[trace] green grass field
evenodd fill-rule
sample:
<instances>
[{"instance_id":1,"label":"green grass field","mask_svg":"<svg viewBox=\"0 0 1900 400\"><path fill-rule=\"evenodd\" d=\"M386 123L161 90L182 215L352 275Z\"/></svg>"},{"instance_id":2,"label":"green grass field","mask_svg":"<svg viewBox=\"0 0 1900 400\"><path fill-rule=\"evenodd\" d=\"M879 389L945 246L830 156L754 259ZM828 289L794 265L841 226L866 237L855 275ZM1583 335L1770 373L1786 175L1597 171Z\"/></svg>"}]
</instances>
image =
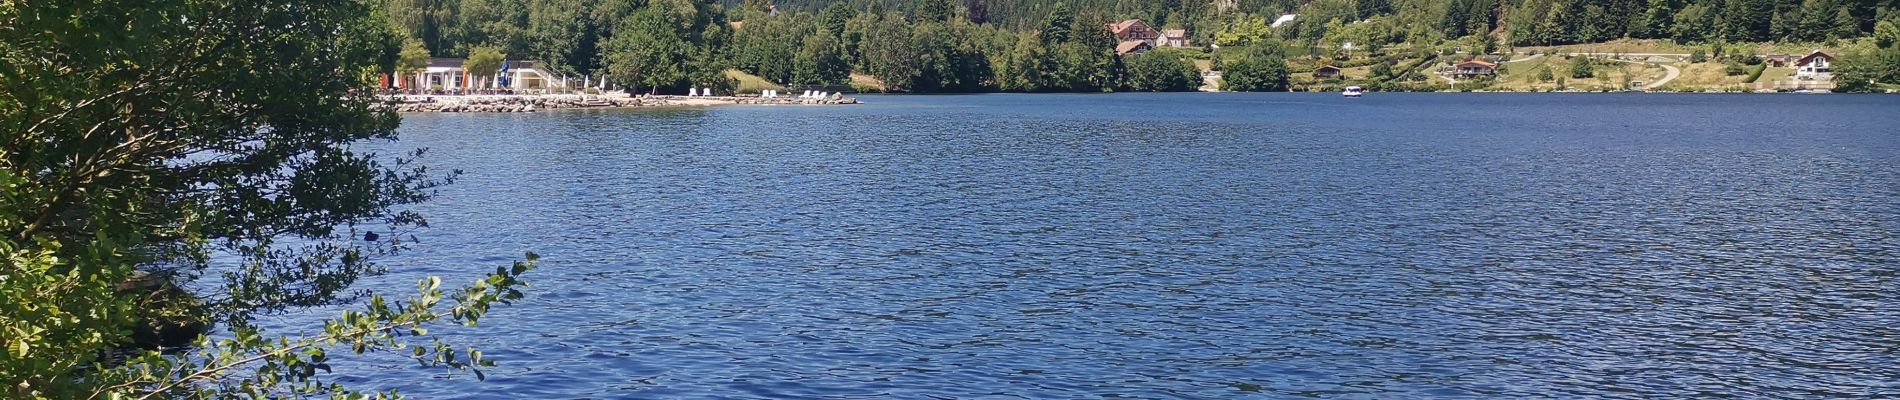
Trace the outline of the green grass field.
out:
<instances>
[{"instance_id":1,"label":"green grass field","mask_svg":"<svg viewBox=\"0 0 1900 400\"><path fill-rule=\"evenodd\" d=\"M730 69L725 72L728 77L738 80L738 85L736 89L738 93L757 94L764 90L770 89L783 91L784 87L770 82L760 77L746 73L736 69Z\"/></svg>"}]
</instances>

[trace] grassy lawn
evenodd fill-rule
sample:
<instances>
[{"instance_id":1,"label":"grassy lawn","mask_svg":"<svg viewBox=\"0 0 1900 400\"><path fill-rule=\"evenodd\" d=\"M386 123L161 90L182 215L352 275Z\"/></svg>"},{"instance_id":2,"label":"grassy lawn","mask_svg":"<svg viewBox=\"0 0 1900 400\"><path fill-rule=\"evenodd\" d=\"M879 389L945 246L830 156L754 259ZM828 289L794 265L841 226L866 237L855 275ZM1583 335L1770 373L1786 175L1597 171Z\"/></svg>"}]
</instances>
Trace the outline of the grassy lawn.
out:
<instances>
[{"instance_id":1,"label":"grassy lawn","mask_svg":"<svg viewBox=\"0 0 1900 400\"><path fill-rule=\"evenodd\" d=\"M760 77L746 73L736 69L730 69L725 72L727 76L735 79L739 82L736 90L740 93L757 94L767 89L784 91L784 87L770 82Z\"/></svg>"},{"instance_id":2,"label":"grassy lawn","mask_svg":"<svg viewBox=\"0 0 1900 400\"><path fill-rule=\"evenodd\" d=\"M1564 78L1566 89L1587 91L1616 90L1626 89L1630 81L1654 82L1666 76L1666 70L1658 65L1612 62L1604 62L1594 68L1595 76L1587 78L1570 78L1569 61L1560 56L1542 58L1524 62L1504 64L1492 87L1501 90L1526 91L1534 90L1545 91L1558 89L1556 79L1549 81L1539 81L1537 71L1541 68L1550 68L1554 77Z\"/></svg>"},{"instance_id":3,"label":"grassy lawn","mask_svg":"<svg viewBox=\"0 0 1900 400\"><path fill-rule=\"evenodd\" d=\"M1685 45L1666 40L1642 39L1620 39L1608 42L1557 46L1541 46L1517 47L1512 50L1519 53L1539 52L1551 49L1564 53L1644 53L1689 54L1697 50L1708 51L1708 45ZM1758 43L1745 45L1753 52L1760 55L1777 54L1805 55L1816 49L1832 52L1837 49L1826 47L1819 43Z\"/></svg>"},{"instance_id":4,"label":"grassy lawn","mask_svg":"<svg viewBox=\"0 0 1900 400\"><path fill-rule=\"evenodd\" d=\"M885 86L883 82L874 77L867 75L853 72L849 74L850 86L855 90L859 92L881 92L885 90Z\"/></svg>"},{"instance_id":5,"label":"grassy lawn","mask_svg":"<svg viewBox=\"0 0 1900 400\"><path fill-rule=\"evenodd\" d=\"M1541 52L1552 49L1562 53L1654 53L1685 54L1690 53L1699 47L1675 44L1671 41L1663 40L1621 39L1609 42L1556 46L1543 46L1517 47L1512 50L1520 53Z\"/></svg>"},{"instance_id":6,"label":"grassy lawn","mask_svg":"<svg viewBox=\"0 0 1900 400\"><path fill-rule=\"evenodd\" d=\"M1748 90L1750 85L1746 84L1747 76L1743 75L1730 76L1726 74L1724 65L1719 63L1680 63L1675 65L1682 69L1682 74L1678 79L1670 83L1665 90L1673 90L1681 88L1686 88L1699 91L1710 90ZM1767 79L1768 75L1765 71L1763 79Z\"/></svg>"},{"instance_id":7,"label":"grassy lawn","mask_svg":"<svg viewBox=\"0 0 1900 400\"><path fill-rule=\"evenodd\" d=\"M1758 82L1764 82L1782 79L1786 79L1793 76L1796 71L1794 68L1767 68L1760 77Z\"/></svg>"}]
</instances>

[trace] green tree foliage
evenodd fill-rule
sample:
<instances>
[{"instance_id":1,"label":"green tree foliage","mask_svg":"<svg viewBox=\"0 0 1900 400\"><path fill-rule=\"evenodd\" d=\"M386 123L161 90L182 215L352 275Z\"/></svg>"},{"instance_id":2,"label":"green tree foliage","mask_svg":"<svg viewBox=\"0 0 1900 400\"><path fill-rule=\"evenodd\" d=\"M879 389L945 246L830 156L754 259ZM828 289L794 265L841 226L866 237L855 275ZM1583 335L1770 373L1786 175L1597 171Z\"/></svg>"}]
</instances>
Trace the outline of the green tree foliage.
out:
<instances>
[{"instance_id":1,"label":"green tree foliage","mask_svg":"<svg viewBox=\"0 0 1900 400\"><path fill-rule=\"evenodd\" d=\"M1235 18L1230 22L1216 35L1215 44L1222 46L1246 46L1266 42L1271 38L1273 33L1272 29L1264 18L1259 16L1243 14Z\"/></svg>"},{"instance_id":2,"label":"green tree foliage","mask_svg":"<svg viewBox=\"0 0 1900 400\"><path fill-rule=\"evenodd\" d=\"M941 23L950 21L956 15L956 5L950 0L922 0L923 3L919 15L920 21L937 22Z\"/></svg>"},{"instance_id":3,"label":"green tree foliage","mask_svg":"<svg viewBox=\"0 0 1900 400\"><path fill-rule=\"evenodd\" d=\"M1130 91L1149 92L1166 92L1193 91L1201 85L1199 73L1185 53L1172 49L1161 49L1144 54L1125 57L1127 75L1124 80L1124 88Z\"/></svg>"},{"instance_id":4,"label":"green tree foliage","mask_svg":"<svg viewBox=\"0 0 1900 400\"><path fill-rule=\"evenodd\" d=\"M1845 92L1869 92L1881 90L1876 84L1900 85L1900 29L1893 21L1880 21L1875 28L1873 37L1851 46L1835 66L1834 82L1837 86L1835 90Z\"/></svg>"},{"instance_id":5,"label":"green tree foliage","mask_svg":"<svg viewBox=\"0 0 1900 400\"><path fill-rule=\"evenodd\" d=\"M863 64L865 72L883 82L888 90L899 91L910 91L914 86L914 81L921 73L918 50L911 44L912 36L908 26L899 22L903 17L897 14L888 14L871 23L860 45L861 52L859 56Z\"/></svg>"},{"instance_id":6,"label":"green tree foliage","mask_svg":"<svg viewBox=\"0 0 1900 400\"><path fill-rule=\"evenodd\" d=\"M429 63L430 53L419 39L407 38L404 42L399 54L394 70L397 74L405 76L418 73L426 68Z\"/></svg>"},{"instance_id":7,"label":"green tree foliage","mask_svg":"<svg viewBox=\"0 0 1900 400\"><path fill-rule=\"evenodd\" d=\"M837 37L830 35L813 35L806 38L794 61L794 72L792 82L796 84L821 85L835 85L844 83L850 71L850 65L844 58L841 42Z\"/></svg>"},{"instance_id":8,"label":"green tree foliage","mask_svg":"<svg viewBox=\"0 0 1900 400\"><path fill-rule=\"evenodd\" d=\"M1892 21L1882 21L1877 24L1872 37L1875 47L1880 48L1892 48L1900 44L1900 28Z\"/></svg>"},{"instance_id":9,"label":"green tree foliage","mask_svg":"<svg viewBox=\"0 0 1900 400\"><path fill-rule=\"evenodd\" d=\"M1396 77L1394 71L1392 62L1380 62L1372 67L1370 71L1371 76L1380 79L1390 79Z\"/></svg>"},{"instance_id":10,"label":"green tree foliage","mask_svg":"<svg viewBox=\"0 0 1900 400\"><path fill-rule=\"evenodd\" d=\"M849 6L842 2L840 3L834 3L824 8L818 17L819 28L824 32L830 35L842 38L847 24L857 14Z\"/></svg>"},{"instance_id":11,"label":"green tree foliage","mask_svg":"<svg viewBox=\"0 0 1900 400\"><path fill-rule=\"evenodd\" d=\"M1057 2L1045 19L1041 31L1041 37L1044 45L1050 45L1069 41L1072 28L1075 18L1067 3Z\"/></svg>"},{"instance_id":12,"label":"green tree foliage","mask_svg":"<svg viewBox=\"0 0 1900 400\"><path fill-rule=\"evenodd\" d=\"M970 23L978 25L988 24L989 20L989 9L988 0L968 0L966 4L966 13L967 19Z\"/></svg>"},{"instance_id":13,"label":"green tree foliage","mask_svg":"<svg viewBox=\"0 0 1900 400\"><path fill-rule=\"evenodd\" d=\"M1511 42L1520 45L1539 45L1596 42L1625 37L1671 39L1684 43L1718 40L1750 42L1781 40L1800 41L1818 41L1858 37L1872 26L1879 1L1835 0L1780 1L1774 0L1522 0L1506 8L1505 20L1510 21Z\"/></svg>"},{"instance_id":14,"label":"green tree foliage","mask_svg":"<svg viewBox=\"0 0 1900 400\"><path fill-rule=\"evenodd\" d=\"M1570 58L1569 67L1569 77L1577 79L1588 78L1596 76L1593 59L1592 61L1589 57L1581 56Z\"/></svg>"},{"instance_id":15,"label":"green tree foliage","mask_svg":"<svg viewBox=\"0 0 1900 400\"><path fill-rule=\"evenodd\" d=\"M300 337L272 337L251 322L257 314L335 302L360 277L381 272L373 257L403 247L397 240L362 241L363 229L406 229L424 224L422 216L396 209L428 199L434 188L453 177L414 164L421 152L395 157L364 153L351 147L367 141L392 141L399 117L370 94L371 73L395 70L402 41L361 2L183 0L133 3L0 2L0 83L0 131L7 132L0 156L0 371L0 397L12 399L125 398L262 398L364 395L314 377L329 368L326 348L348 344L355 353L401 349L425 365L467 369L491 364L477 352L456 350L439 342L418 342L428 326L445 319L474 324L492 304L520 298L518 275L532 268L532 260L504 269L453 296L456 304L444 310L439 279L425 279L418 295L396 306L370 295L364 311L347 313ZM132 331L179 308L220 323L232 337L175 354L135 350ZM150 292L119 288L136 275L196 291L169 304L146 304ZM112 363L98 355L132 350ZM213 254L231 258L214 267Z\"/></svg>"},{"instance_id":16,"label":"green tree foliage","mask_svg":"<svg viewBox=\"0 0 1900 400\"><path fill-rule=\"evenodd\" d=\"M463 67L471 76L479 78L493 76L499 72L506 57L497 46L478 46L471 50L470 56L466 60Z\"/></svg>"},{"instance_id":17,"label":"green tree foliage","mask_svg":"<svg viewBox=\"0 0 1900 400\"><path fill-rule=\"evenodd\" d=\"M763 15L769 13L772 3L768 0L743 0L741 7L741 10L752 15Z\"/></svg>"},{"instance_id":18,"label":"green tree foliage","mask_svg":"<svg viewBox=\"0 0 1900 400\"><path fill-rule=\"evenodd\" d=\"M528 12L527 38L532 42L527 46L531 55L553 67L578 74L590 74L600 67L598 62L600 57L598 46L602 41L600 29L590 17L592 4L587 0L527 0Z\"/></svg>"},{"instance_id":19,"label":"green tree foliage","mask_svg":"<svg viewBox=\"0 0 1900 400\"><path fill-rule=\"evenodd\" d=\"M615 27L615 36L607 42L604 57L605 70L608 76L638 91L656 92L662 88L680 86L688 75L687 65L692 50L662 5L640 9Z\"/></svg>"},{"instance_id":20,"label":"green tree foliage","mask_svg":"<svg viewBox=\"0 0 1900 400\"><path fill-rule=\"evenodd\" d=\"M1010 50L999 72L998 80L1000 90L1024 92L1038 92L1054 89L1045 85L1050 81L1048 72L1054 63L1047 49L1036 34L1022 34Z\"/></svg>"},{"instance_id":21,"label":"green tree foliage","mask_svg":"<svg viewBox=\"0 0 1900 400\"><path fill-rule=\"evenodd\" d=\"M1227 69L1223 72L1221 89L1225 91L1255 92L1276 91L1286 91L1289 86L1289 72L1283 54L1274 45L1261 45L1239 60L1228 63Z\"/></svg>"},{"instance_id":22,"label":"green tree foliage","mask_svg":"<svg viewBox=\"0 0 1900 400\"><path fill-rule=\"evenodd\" d=\"M818 28L813 20L804 14L767 17L755 17L745 23L744 28L736 32L728 48L728 55L733 66L777 83L787 83L792 79L794 65L790 62L804 46L806 39L815 35Z\"/></svg>"}]
</instances>

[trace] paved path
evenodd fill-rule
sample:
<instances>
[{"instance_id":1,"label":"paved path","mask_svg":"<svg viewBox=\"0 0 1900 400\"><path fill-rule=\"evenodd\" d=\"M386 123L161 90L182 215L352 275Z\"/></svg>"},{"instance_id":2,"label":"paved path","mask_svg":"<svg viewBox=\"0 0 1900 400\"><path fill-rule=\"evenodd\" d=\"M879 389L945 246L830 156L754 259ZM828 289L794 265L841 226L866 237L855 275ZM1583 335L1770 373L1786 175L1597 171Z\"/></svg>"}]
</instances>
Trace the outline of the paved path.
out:
<instances>
[{"instance_id":1,"label":"paved path","mask_svg":"<svg viewBox=\"0 0 1900 400\"><path fill-rule=\"evenodd\" d=\"M1537 53L1524 58L1505 61L1504 63L1514 63L1525 62L1535 60L1543 57L1543 54Z\"/></svg>"},{"instance_id":2,"label":"paved path","mask_svg":"<svg viewBox=\"0 0 1900 400\"><path fill-rule=\"evenodd\" d=\"M1642 88L1645 90L1655 90L1676 79L1681 75L1681 70L1674 66L1661 63L1653 63L1645 61L1639 61L1627 60L1616 58L1610 58L1610 60L1628 63L1639 64L1647 64L1659 66L1665 69L1666 75L1661 79L1647 84ZM1627 56L1639 56L1644 57L1657 56L1657 54L1623 54ZM1575 55L1582 55L1586 53L1576 53Z\"/></svg>"}]
</instances>

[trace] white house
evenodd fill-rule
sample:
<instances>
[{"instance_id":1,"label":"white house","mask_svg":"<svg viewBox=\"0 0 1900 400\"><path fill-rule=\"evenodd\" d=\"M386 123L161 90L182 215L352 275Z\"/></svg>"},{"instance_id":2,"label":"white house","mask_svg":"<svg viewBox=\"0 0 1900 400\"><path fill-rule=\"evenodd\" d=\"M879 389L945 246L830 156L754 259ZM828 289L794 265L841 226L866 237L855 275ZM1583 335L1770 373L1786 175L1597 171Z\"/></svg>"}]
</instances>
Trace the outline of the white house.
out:
<instances>
[{"instance_id":1,"label":"white house","mask_svg":"<svg viewBox=\"0 0 1900 400\"><path fill-rule=\"evenodd\" d=\"M1834 57L1819 50L1816 50L1808 55L1801 58L1795 62L1797 79L1806 80L1832 80L1832 70L1831 68Z\"/></svg>"},{"instance_id":2,"label":"white house","mask_svg":"<svg viewBox=\"0 0 1900 400\"><path fill-rule=\"evenodd\" d=\"M1297 14L1284 14L1277 18L1270 26L1273 28L1278 28L1293 22L1297 18Z\"/></svg>"},{"instance_id":3,"label":"white house","mask_svg":"<svg viewBox=\"0 0 1900 400\"><path fill-rule=\"evenodd\" d=\"M1172 29L1161 31L1161 35L1157 40L1156 46L1173 47L1187 47L1191 45L1190 39L1188 37L1185 29Z\"/></svg>"}]
</instances>

